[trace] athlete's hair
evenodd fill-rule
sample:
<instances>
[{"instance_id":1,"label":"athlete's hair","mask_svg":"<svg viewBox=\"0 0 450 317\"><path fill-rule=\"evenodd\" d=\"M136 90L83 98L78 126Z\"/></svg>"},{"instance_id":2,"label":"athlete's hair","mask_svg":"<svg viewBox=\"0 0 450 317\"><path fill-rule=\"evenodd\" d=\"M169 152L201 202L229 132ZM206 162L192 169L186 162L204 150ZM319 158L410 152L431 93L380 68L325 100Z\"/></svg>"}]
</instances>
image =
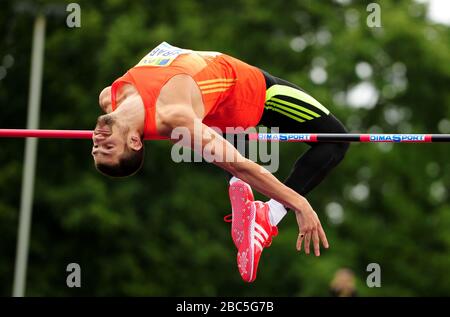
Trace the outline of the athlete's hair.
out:
<instances>
[{"instance_id":1,"label":"athlete's hair","mask_svg":"<svg viewBox=\"0 0 450 317\"><path fill-rule=\"evenodd\" d=\"M103 174L107 176L118 178L119 177L124 177L131 176L138 172L141 168L143 166L145 150L143 145L140 150L136 151L131 149L126 146L123 154L119 158L119 162L114 164L96 163L95 165L97 170Z\"/></svg>"}]
</instances>

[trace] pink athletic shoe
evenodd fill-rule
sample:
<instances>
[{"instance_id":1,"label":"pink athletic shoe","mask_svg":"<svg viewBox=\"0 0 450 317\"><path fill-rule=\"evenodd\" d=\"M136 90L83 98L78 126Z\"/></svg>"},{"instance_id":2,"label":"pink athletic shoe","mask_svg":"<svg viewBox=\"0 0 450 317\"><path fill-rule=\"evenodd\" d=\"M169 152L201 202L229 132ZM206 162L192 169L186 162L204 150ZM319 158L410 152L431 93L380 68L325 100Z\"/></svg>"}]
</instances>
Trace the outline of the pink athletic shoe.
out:
<instances>
[{"instance_id":1,"label":"pink athletic shoe","mask_svg":"<svg viewBox=\"0 0 450 317\"><path fill-rule=\"evenodd\" d=\"M238 250L237 261L239 271L244 281L249 282L253 282L256 278L258 265L263 249L270 246L273 237L277 235L278 231L277 227L271 225L269 217L269 205L260 201L254 201L246 203L246 207L240 215L240 219L243 223L242 232L243 236Z\"/></svg>"},{"instance_id":2,"label":"pink athletic shoe","mask_svg":"<svg viewBox=\"0 0 450 317\"><path fill-rule=\"evenodd\" d=\"M227 222L232 222L231 231L232 238L235 245L238 250L243 240L243 214L247 204L253 202L254 198L251 187L246 183L240 180L230 185L229 190L229 197L231 202L232 210L232 215L228 215L223 219Z\"/></svg>"}]
</instances>

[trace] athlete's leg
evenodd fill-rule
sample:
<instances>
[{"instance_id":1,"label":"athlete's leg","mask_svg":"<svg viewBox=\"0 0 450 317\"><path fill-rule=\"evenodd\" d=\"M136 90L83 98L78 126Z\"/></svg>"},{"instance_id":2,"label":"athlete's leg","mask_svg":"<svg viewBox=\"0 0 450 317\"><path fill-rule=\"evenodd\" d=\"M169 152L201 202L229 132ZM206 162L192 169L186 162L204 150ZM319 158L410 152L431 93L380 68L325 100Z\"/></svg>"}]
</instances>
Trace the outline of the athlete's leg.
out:
<instances>
[{"instance_id":1,"label":"athlete's leg","mask_svg":"<svg viewBox=\"0 0 450 317\"><path fill-rule=\"evenodd\" d=\"M237 260L239 271L243 279L248 282L254 281L258 267L259 259L264 248L270 246L273 237L277 235L277 225L287 212L283 205L272 199L266 203L254 201L250 186L234 177L231 180L232 184L229 191L233 214L232 233L233 240L238 249ZM280 132L315 133L346 133L345 128L328 110L298 87L285 81L263 72L266 80L267 91L264 111L260 124L270 127L278 127ZM321 182L328 174L343 158L348 148L346 143L310 143L310 149L298 159L285 183L300 194L305 195Z\"/></svg>"},{"instance_id":2,"label":"athlete's leg","mask_svg":"<svg viewBox=\"0 0 450 317\"><path fill-rule=\"evenodd\" d=\"M307 94L299 87L289 82L271 75L263 71L266 81L266 85L269 92L262 118L261 117L260 124L268 127L278 127L281 133L347 133L347 131L341 122L324 107ZM349 145L348 143L328 142L320 143L306 143L311 147L305 154L298 159L285 182L287 186L295 190L302 195L306 195L320 183L328 174L344 157ZM248 141L246 141L245 153L248 154ZM227 172L227 181L231 179L232 175ZM235 136L234 144L238 143ZM315 106L316 102L320 107Z\"/></svg>"},{"instance_id":3,"label":"athlete's leg","mask_svg":"<svg viewBox=\"0 0 450 317\"><path fill-rule=\"evenodd\" d=\"M307 143L310 147L295 163L291 172L285 181L285 184L302 195L306 195L320 183L328 174L344 157L349 146L348 143L340 143L324 142L322 143ZM340 121L331 114L325 115L307 122L299 123L281 114L274 111L266 110L261 120L261 124L269 127L279 127L280 133L346 133L347 131Z\"/></svg>"},{"instance_id":4,"label":"athlete's leg","mask_svg":"<svg viewBox=\"0 0 450 317\"><path fill-rule=\"evenodd\" d=\"M267 89L267 94L264 112L260 124L269 127L278 127L280 132L307 133L346 133L347 131L341 122L336 118L324 107L314 99L303 91L300 87L271 75L266 72L263 72L266 79ZM307 143L310 147L295 163L289 175L285 181L285 184L302 195L306 195L320 183L339 163L344 157L349 147L348 143L330 143ZM282 219L275 219L277 222Z\"/></svg>"}]
</instances>

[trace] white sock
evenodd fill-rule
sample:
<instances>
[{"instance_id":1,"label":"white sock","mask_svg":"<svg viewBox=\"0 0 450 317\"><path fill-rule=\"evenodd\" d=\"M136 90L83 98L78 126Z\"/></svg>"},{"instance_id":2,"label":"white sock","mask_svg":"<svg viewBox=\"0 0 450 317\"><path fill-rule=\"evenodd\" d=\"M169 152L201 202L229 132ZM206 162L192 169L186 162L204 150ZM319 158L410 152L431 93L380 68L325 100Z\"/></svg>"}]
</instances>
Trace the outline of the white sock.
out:
<instances>
[{"instance_id":1,"label":"white sock","mask_svg":"<svg viewBox=\"0 0 450 317\"><path fill-rule=\"evenodd\" d=\"M276 226L283 218L287 213L287 211L285 207L280 203L273 199L272 199L267 202L269 206L269 215L270 221L273 226Z\"/></svg>"},{"instance_id":2,"label":"white sock","mask_svg":"<svg viewBox=\"0 0 450 317\"><path fill-rule=\"evenodd\" d=\"M272 199L267 202L269 206L269 216L271 224L275 226L282 220L287 213L287 211L285 207L280 203L273 199ZM235 182L241 180L238 178L233 176L230 180L229 183L231 185Z\"/></svg>"},{"instance_id":3,"label":"white sock","mask_svg":"<svg viewBox=\"0 0 450 317\"><path fill-rule=\"evenodd\" d=\"M238 178L233 176L230 180L229 183L231 185L235 182L241 180Z\"/></svg>"}]
</instances>

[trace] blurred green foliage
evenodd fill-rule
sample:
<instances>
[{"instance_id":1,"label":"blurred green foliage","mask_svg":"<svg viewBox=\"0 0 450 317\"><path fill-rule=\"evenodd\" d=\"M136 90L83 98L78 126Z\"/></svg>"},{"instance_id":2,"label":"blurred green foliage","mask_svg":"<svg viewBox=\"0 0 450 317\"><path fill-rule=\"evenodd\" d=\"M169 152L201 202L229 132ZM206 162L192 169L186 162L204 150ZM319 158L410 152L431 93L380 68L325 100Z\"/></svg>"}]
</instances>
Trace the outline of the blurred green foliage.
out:
<instances>
[{"instance_id":1,"label":"blurred green foliage","mask_svg":"<svg viewBox=\"0 0 450 317\"><path fill-rule=\"evenodd\" d=\"M241 282L236 265L236 251L229 234L230 227L221 220L230 210L224 173L216 167L203 163L173 163L170 158L170 142L147 143L147 158L143 170L135 177L123 180L110 180L97 173L92 164L89 141L69 140L39 140L39 148L27 287L27 296L200 296L211 295L296 296L327 296L329 284L335 271L342 267L350 267L357 275L359 295L386 296L450 295L450 205L448 199L450 180L448 144L414 145L354 144L344 162L308 197L321 218L332 247L319 258L308 257L295 251L297 228L293 215L288 215L279 226L280 234L263 254L256 282L250 285ZM300 85L326 106L354 132L449 133L450 98L450 29L427 21L425 6L414 1L385 1L381 3L382 28L369 28L366 24L368 1L291 1L236 0L202 1L187 0L165 1L80 0L82 28L67 28L64 17L49 17L48 22L40 127L51 129L92 129L100 110L97 104L98 92L136 63L146 52L162 41L190 49L222 51ZM0 11L0 61L7 54L14 56L14 64L0 82L0 128L24 128L26 123L28 87L33 16L16 10L18 1L5 0ZM17 232L24 140L2 138L0 155L0 295L11 295ZM362 80L376 87L377 97L374 107L351 107L346 97ZM284 178L295 160L306 147L298 144L282 144L279 177ZM66 288L66 265L72 262L80 263L82 270L82 289ZM366 287L366 266L372 262L380 263L382 271L382 288ZM326 82L318 84L311 80L310 73L315 66L327 72ZM369 64L373 72L365 79L359 78L354 69L361 63ZM59 1L30 1L41 5Z\"/></svg>"}]
</instances>

